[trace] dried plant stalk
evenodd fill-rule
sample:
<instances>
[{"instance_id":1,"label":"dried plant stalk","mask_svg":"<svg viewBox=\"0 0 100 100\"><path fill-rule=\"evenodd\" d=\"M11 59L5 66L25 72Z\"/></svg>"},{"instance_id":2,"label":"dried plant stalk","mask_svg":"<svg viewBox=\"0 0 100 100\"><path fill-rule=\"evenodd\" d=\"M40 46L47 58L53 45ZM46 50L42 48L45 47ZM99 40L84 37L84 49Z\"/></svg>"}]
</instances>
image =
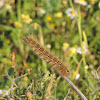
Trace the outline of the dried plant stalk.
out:
<instances>
[{"instance_id":1,"label":"dried plant stalk","mask_svg":"<svg viewBox=\"0 0 100 100\"><path fill-rule=\"evenodd\" d=\"M68 66L66 66L63 62L48 51L38 43L36 39L35 39L31 36L27 37L23 38L23 39L32 49L39 57L40 55L40 58L44 59L51 67L52 65L52 68L56 70L62 77L63 78L67 81L70 85L80 96L83 100L87 100L87 99L83 94L73 83L73 82L68 79L67 76L71 74L70 73Z\"/></svg>"}]
</instances>

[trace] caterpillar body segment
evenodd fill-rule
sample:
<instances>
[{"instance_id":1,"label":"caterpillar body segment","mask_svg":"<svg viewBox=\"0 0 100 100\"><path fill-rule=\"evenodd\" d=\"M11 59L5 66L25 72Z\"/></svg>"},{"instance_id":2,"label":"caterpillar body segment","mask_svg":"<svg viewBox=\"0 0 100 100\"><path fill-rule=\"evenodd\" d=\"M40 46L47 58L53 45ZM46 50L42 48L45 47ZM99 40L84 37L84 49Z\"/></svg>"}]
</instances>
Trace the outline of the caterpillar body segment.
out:
<instances>
[{"instance_id":1,"label":"caterpillar body segment","mask_svg":"<svg viewBox=\"0 0 100 100\"><path fill-rule=\"evenodd\" d=\"M40 55L40 58L45 60L52 68L53 66L53 70L54 69L59 73L64 76L68 76L70 73L68 66L67 67L65 63L64 63L59 59L52 54L38 43L36 39L35 39L31 36L27 37L23 38L23 39L32 49L39 57Z\"/></svg>"}]
</instances>

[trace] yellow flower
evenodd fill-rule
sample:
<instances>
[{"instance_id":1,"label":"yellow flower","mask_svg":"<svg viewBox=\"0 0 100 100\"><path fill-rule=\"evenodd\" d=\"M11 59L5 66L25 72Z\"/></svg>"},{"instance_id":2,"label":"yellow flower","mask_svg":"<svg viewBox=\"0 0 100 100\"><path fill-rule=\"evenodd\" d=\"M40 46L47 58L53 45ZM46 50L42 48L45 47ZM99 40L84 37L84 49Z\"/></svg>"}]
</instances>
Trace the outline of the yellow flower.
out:
<instances>
[{"instance_id":1,"label":"yellow flower","mask_svg":"<svg viewBox=\"0 0 100 100\"><path fill-rule=\"evenodd\" d=\"M88 52L88 49L84 47L83 50L83 52L81 48L82 47L78 47L77 49L77 53L82 54L82 51L84 55L85 54Z\"/></svg>"},{"instance_id":2,"label":"yellow flower","mask_svg":"<svg viewBox=\"0 0 100 100\"><path fill-rule=\"evenodd\" d=\"M56 26L54 25L56 24L52 23L49 25L53 28Z\"/></svg>"},{"instance_id":3,"label":"yellow flower","mask_svg":"<svg viewBox=\"0 0 100 100\"><path fill-rule=\"evenodd\" d=\"M86 43L84 42L82 42L82 46L85 47L86 45Z\"/></svg>"},{"instance_id":4,"label":"yellow flower","mask_svg":"<svg viewBox=\"0 0 100 100\"><path fill-rule=\"evenodd\" d=\"M11 10L12 7L10 6L12 5L6 4L5 6L7 10Z\"/></svg>"},{"instance_id":5,"label":"yellow flower","mask_svg":"<svg viewBox=\"0 0 100 100\"><path fill-rule=\"evenodd\" d=\"M22 23L18 21L17 21L14 23L15 27L20 28L22 28Z\"/></svg>"},{"instance_id":6,"label":"yellow flower","mask_svg":"<svg viewBox=\"0 0 100 100\"><path fill-rule=\"evenodd\" d=\"M70 47L70 52L73 54L77 53L76 52L76 50L73 46L71 49Z\"/></svg>"},{"instance_id":7,"label":"yellow flower","mask_svg":"<svg viewBox=\"0 0 100 100\"><path fill-rule=\"evenodd\" d=\"M7 63L10 65L13 63L10 61Z\"/></svg>"},{"instance_id":8,"label":"yellow flower","mask_svg":"<svg viewBox=\"0 0 100 100\"><path fill-rule=\"evenodd\" d=\"M80 74L75 71L72 73L73 78L77 79L76 80L80 78Z\"/></svg>"},{"instance_id":9,"label":"yellow flower","mask_svg":"<svg viewBox=\"0 0 100 100\"><path fill-rule=\"evenodd\" d=\"M33 26L36 31L39 26L39 24L37 23L33 23Z\"/></svg>"},{"instance_id":10,"label":"yellow flower","mask_svg":"<svg viewBox=\"0 0 100 100\"><path fill-rule=\"evenodd\" d=\"M73 15L76 13L73 11L69 12Z\"/></svg>"},{"instance_id":11,"label":"yellow flower","mask_svg":"<svg viewBox=\"0 0 100 100\"><path fill-rule=\"evenodd\" d=\"M72 74L73 77L75 77L77 73L76 72L75 70Z\"/></svg>"},{"instance_id":12,"label":"yellow flower","mask_svg":"<svg viewBox=\"0 0 100 100\"><path fill-rule=\"evenodd\" d=\"M63 48L62 46L63 51L66 51L69 46L69 44L67 43L63 43Z\"/></svg>"},{"instance_id":13,"label":"yellow flower","mask_svg":"<svg viewBox=\"0 0 100 100\"><path fill-rule=\"evenodd\" d=\"M0 88L0 96L7 97L11 96L10 95L8 91L6 90L1 90Z\"/></svg>"},{"instance_id":14,"label":"yellow flower","mask_svg":"<svg viewBox=\"0 0 100 100\"><path fill-rule=\"evenodd\" d=\"M82 44L83 48L87 48L87 45L83 40Z\"/></svg>"},{"instance_id":15,"label":"yellow flower","mask_svg":"<svg viewBox=\"0 0 100 100\"><path fill-rule=\"evenodd\" d=\"M38 12L39 15L42 15L46 13L46 11L44 9L40 8Z\"/></svg>"},{"instance_id":16,"label":"yellow flower","mask_svg":"<svg viewBox=\"0 0 100 100\"><path fill-rule=\"evenodd\" d=\"M97 0L90 0L91 4L94 4L96 1Z\"/></svg>"},{"instance_id":17,"label":"yellow flower","mask_svg":"<svg viewBox=\"0 0 100 100\"><path fill-rule=\"evenodd\" d=\"M97 72L94 72L94 75L97 76Z\"/></svg>"},{"instance_id":18,"label":"yellow flower","mask_svg":"<svg viewBox=\"0 0 100 100\"><path fill-rule=\"evenodd\" d=\"M26 75L23 79L23 81L27 81L28 79L28 77Z\"/></svg>"},{"instance_id":19,"label":"yellow flower","mask_svg":"<svg viewBox=\"0 0 100 100\"><path fill-rule=\"evenodd\" d=\"M0 54L2 51L2 49L0 49Z\"/></svg>"},{"instance_id":20,"label":"yellow flower","mask_svg":"<svg viewBox=\"0 0 100 100\"><path fill-rule=\"evenodd\" d=\"M52 21L52 19L49 15L48 17L47 15L46 20L51 21Z\"/></svg>"},{"instance_id":21,"label":"yellow flower","mask_svg":"<svg viewBox=\"0 0 100 100\"><path fill-rule=\"evenodd\" d=\"M5 58L2 59L6 62L8 60Z\"/></svg>"},{"instance_id":22,"label":"yellow flower","mask_svg":"<svg viewBox=\"0 0 100 100\"><path fill-rule=\"evenodd\" d=\"M2 90L2 94L5 95L6 93L7 92L3 92Z\"/></svg>"},{"instance_id":23,"label":"yellow flower","mask_svg":"<svg viewBox=\"0 0 100 100\"><path fill-rule=\"evenodd\" d=\"M78 14L76 10L75 12L72 8L68 8L65 12L69 18L70 16L71 19L75 18L75 15L77 18Z\"/></svg>"},{"instance_id":24,"label":"yellow flower","mask_svg":"<svg viewBox=\"0 0 100 100\"><path fill-rule=\"evenodd\" d=\"M7 44L10 44L10 40L8 38L6 41Z\"/></svg>"},{"instance_id":25,"label":"yellow flower","mask_svg":"<svg viewBox=\"0 0 100 100\"><path fill-rule=\"evenodd\" d=\"M58 12L54 14L54 17L59 18L61 18L63 14L61 13L63 12Z\"/></svg>"},{"instance_id":26,"label":"yellow flower","mask_svg":"<svg viewBox=\"0 0 100 100\"><path fill-rule=\"evenodd\" d=\"M28 63L27 64L26 62L25 67L28 67Z\"/></svg>"},{"instance_id":27,"label":"yellow flower","mask_svg":"<svg viewBox=\"0 0 100 100\"><path fill-rule=\"evenodd\" d=\"M99 78L98 74L96 70L91 71L91 74L95 77L99 79Z\"/></svg>"},{"instance_id":28,"label":"yellow flower","mask_svg":"<svg viewBox=\"0 0 100 100\"><path fill-rule=\"evenodd\" d=\"M67 48L69 47L69 44L67 43L63 43L63 46Z\"/></svg>"},{"instance_id":29,"label":"yellow flower","mask_svg":"<svg viewBox=\"0 0 100 100\"><path fill-rule=\"evenodd\" d=\"M77 51L78 46L79 45L75 45L73 46Z\"/></svg>"},{"instance_id":30,"label":"yellow flower","mask_svg":"<svg viewBox=\"0 0 100 100\"><path fill-rule=\"evenodd\" d=\"M32 22L32 20L28 14L22 14L21 16L24 23L28 24Z\"/></svg>"}]
</instances>

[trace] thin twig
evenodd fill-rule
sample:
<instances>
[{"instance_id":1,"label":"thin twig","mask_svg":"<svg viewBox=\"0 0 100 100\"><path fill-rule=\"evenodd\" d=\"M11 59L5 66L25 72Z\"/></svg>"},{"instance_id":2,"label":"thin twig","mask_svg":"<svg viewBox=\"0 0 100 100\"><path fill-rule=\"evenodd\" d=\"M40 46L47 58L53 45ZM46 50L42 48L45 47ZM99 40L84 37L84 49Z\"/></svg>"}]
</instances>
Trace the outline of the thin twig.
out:
<instances>
[{"instance_id":1,"label":"thin twig","mask_svg":"<svg viewBox=\"0 0 100 100\"><path fill-rule=\"evenodd\" d=\"M99 80L100 78L98 74L97 70L96 70L91 66L90 66L94 71L94 73L96 73L96 76ZM95 74L93 75L94 77L95 75Z\"/></svg>"},{"instance_id":2,"label":"thin twig","mask_svg":"<svg viewBox=\"0 0 100 100\"><path fill-rule=\"evenodd\" d=\"M83 60L87 54L87 52L81 59L76 70L76 76L79 70L79 68Z\"/></svg>"},{"instance_id":3,"label":"thin twig","mask_svg":"<svg viewBox=\"0 0 100 100\"><path fill-rule=\"evenodd\" d=\"M29 85L27 89L31 89L33 84L34 80L31 81L33 82Z\"/></svg>"},{"instance_id":4,"label":"thin twig","mask_svg":"<svg viewBox=\"0 0 100 100\"><path fill-rule=\"evenodd\" d=\"M70 92L70 89L68 89L68 92L64 99L65 100L66 100L67 97Z\"/></svg>"},{"instance_id":5,"label":"thin twig","mask_svg":"<svg viewBox=\"0 0 100 100\"><path fill-rule=\"evenodd\" d=\"M59 73L62 77L62 78L66 80L69 84L80 96L83 100L88 100L80 90L76 87L72 81L67 78L68 77L63 76Z\"/></svg>"},{"instance_id":6,"label":"thin twig","mask_svg":"<svg viewBox=\"0 0 100 100\"><path fill-rule=\"evenodd\" d=\"M85 78L94 79L100 81L100 79L93 77L87 76L89 77L83 77Z\"/></svg>"},{"instance_id":7,"label":"thin twig","mask_svg":"<svg viewBox=\"0 0 100 100\"><path fill-rule=\"evenodd\" d=\"M90 94L89 96L90 96L97 93L97 91L100 91L100 87L99 89L97 89Z\"/></svg>"},{"instance_id":8,"label":"thin twig","mask_svg":"<svg viewBox=\"0 0 100 100\"><path fill-rule=\"evenodd\" d=\"M97 69L97 71L100 70L100 65Z\"/></svg>"},{"instance_id":9,"label":"thin twig","mask_svg":"<svg viewBox=\"0 0 100 100\"><path fill-rule=\"evenodd\" d=\"M18 87L15 82L14 79L13 79L8 75L5 76L10 80L11 80L12 83L18 88Z\"/></svg>"},{"instance_id":10,"label":"thin twig","mask_svg":"<svg viewBox=\"0 0 100 100\"><path fill-rule=\"evenodd\" d=\"M27 75L27 73L25 74L20 76L14 79L15 80L19 79Z\"/></svg>"}]
</instances>

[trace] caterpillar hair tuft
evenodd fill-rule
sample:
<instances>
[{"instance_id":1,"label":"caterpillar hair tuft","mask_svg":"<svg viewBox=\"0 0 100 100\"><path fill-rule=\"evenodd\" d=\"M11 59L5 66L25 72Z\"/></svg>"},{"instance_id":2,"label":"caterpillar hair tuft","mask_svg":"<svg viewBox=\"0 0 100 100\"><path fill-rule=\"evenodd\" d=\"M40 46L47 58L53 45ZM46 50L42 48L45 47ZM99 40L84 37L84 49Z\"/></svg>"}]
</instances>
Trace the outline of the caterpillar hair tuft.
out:
<instances>
[{"instance_id":1,"label":"caterpillar hair tuft","mask_svg":"<svg viewBox=\"0 0 100 100\"><path fill-rule=\"evenodd\" d=\"M68 66L67 67L65 63L64 63L59 59L52 54L38 43L38 41L31 36L29 36L22 39L32 48L32 49L39 57L40 55L40 58L45 60L48 64L60 74L63 76L68 76L70 73Z\"/></svg>"}]
</instances>

